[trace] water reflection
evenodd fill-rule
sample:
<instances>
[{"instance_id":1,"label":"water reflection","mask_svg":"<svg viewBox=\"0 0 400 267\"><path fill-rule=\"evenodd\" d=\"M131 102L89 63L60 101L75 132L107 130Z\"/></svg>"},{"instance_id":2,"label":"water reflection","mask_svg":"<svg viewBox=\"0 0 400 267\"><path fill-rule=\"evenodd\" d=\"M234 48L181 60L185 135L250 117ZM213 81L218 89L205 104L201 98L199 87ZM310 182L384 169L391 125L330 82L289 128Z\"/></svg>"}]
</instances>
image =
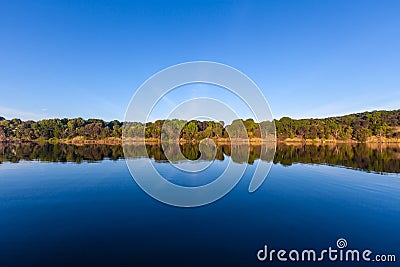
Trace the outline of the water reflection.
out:
<instances>
[{"instance_id":1,"label":"water reflection","mask_svg":"<svg viewBox=\"0 0 400 267\"><path fill-rule=\"evenodd\" d=\"M400 144L394 144L332 144L323 146L311 145L304 145L300 146L288 145L280 145L274 159L274 163L279 163L283 165L289 166L294 163L317 164L323 164L335 166L340 166L369 172L384 173L400 173Z\"/></svg>"},{"instance_id":2,"label":"water reflection","mask_svg":"<svg viewBox=\"0 0 400 267\"><path fill-rule=\"evenodd\" d=\"M71 145L65 144L35 143L10 144L0 144L0 163L8 161L13 163L17 163L21 160L35 160L51 162L71 162L80 163L84 161L90 161L88 162L99 161L105 159L110 159L115 160L123 158L122 146L102 145L95 144L87 145Z\"/></svg>"},{"instance_id":3,"label":"water reflection","mask_svg":"<svg viewBox=\"0 0 400 267\"><path fill-rule=\"evenodd\" d=\"M400 173L400 144L395 145L375 144L341 144L319 145L294 145L278 144L273 160L274 164L281 164L285 166L289 166L295 163L314 164L322 164L345 167L369 172L386 173ZM71 162L80 163L84 161L99 161L105 159L118 160L124 157L122 146L115 145L102 145L98 144L82 145L55 144L45 143L41 144L37 143L8 144L0 143L0 162L11 162L16 163L22 160L35 160L53 162ZM240 163L246 162L253 164L255 160L260 160L261 150L268 152L261 160L272 161L273 151L270 147L258 145L251 145L248 160L246 150L248 146L234 145L220 145L215 147L216 151L212 149L204 149L200 154L199 145L189 144L165 146L164 148L169 150L167 155L180 155L175 152L179 149L186 158L192 160L212 160L214 155L216 160L224 160L226 156L231 156L231 148L244 153L238 153L231 159L235 162ZM168 162L161 145L146 145L146 150L140 150L136 145L131 145L127 150L127 156L134 158L149 156L157 162ZM178 156L170 160L177 161L183 160Z\"/></svg>"}]
</instances>

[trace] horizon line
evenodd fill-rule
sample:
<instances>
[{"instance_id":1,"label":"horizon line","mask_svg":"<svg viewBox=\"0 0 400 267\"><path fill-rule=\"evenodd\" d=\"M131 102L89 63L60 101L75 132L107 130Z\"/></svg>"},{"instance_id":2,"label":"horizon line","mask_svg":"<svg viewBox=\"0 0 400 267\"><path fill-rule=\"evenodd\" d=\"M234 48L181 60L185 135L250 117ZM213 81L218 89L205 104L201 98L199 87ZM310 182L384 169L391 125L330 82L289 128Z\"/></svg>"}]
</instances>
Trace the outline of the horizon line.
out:
<instances>
[{"instance_id":1,"label":"horizon line","mask_svg":"<svg viewBox=\"0 0 400 267\"><path fill-rule=\"evenodd\" d=\"M382 112L383 111L389 112L396 111L400 110L400 109L393 109L389 110L381 109L374 109L376 110L368 111L369 110L364 111L348 113L337 115L322 117L313 117L299 118L295 118L288 116L283 116L278 119L277 118L273 118L273 120L280 120L283 118L289 118L293 120L297 120L326 119L351 115L356 115L364 113ZM4 118L5 120L9 120L18 119L22 121L33 121L35 122L44 120L59 119L76 119L80 118L84 120L101 120L107 122L115 121L116 120L120 122L126 122L126 121L115 119L108 120L100 118L88 117L79 116L77 117L50 117L37 120L32 119L22 120L23 119L17 117L9 118L3 117L0 113L0 118ZM164 119L160 118L155 120L147 121L146 123L150 122L154 122L160 120L174 120L172 119L182 120L184 119L175 118L171 119ZM239 118L237 119L245 120L252 119L256 122L260 123L261 122L255 120L255 118L248 117L250 118ZM206 120L198 120L201 121L208 121ZM138 122L136 121L128 121L131 122ZM221 121L225 123L225 121L221 120L219 121ZM184 121L189 121L191 120L186 120ZM143 123L145 122L140 122Z\"/></svg>"}]
</instances>

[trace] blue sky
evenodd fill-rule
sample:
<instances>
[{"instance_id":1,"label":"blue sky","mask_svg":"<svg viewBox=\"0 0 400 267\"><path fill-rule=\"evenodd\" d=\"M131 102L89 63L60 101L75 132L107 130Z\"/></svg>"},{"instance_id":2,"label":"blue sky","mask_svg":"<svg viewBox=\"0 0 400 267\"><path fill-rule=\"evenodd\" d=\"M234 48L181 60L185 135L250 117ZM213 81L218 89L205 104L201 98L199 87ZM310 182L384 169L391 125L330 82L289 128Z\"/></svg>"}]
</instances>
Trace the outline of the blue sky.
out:
<instances>
[{"instance_id":1,"label":"blue sky","mask_svg":"<svg viewBox=\"0 0 400 267\"><path fill-rule=\"evenodd\" d=\"M8 118L37 119L53 117L74 117L112 119L123 119L125 110L133 93L147 78L164 68L179 63L196 60L216 61L235 67L250 77L264 92L275 118L286 116L297 118L330 116L375 109L400 109L400 1L211 1L40 1L0 1L0 115Z\"/></svg>"}]
</instances>

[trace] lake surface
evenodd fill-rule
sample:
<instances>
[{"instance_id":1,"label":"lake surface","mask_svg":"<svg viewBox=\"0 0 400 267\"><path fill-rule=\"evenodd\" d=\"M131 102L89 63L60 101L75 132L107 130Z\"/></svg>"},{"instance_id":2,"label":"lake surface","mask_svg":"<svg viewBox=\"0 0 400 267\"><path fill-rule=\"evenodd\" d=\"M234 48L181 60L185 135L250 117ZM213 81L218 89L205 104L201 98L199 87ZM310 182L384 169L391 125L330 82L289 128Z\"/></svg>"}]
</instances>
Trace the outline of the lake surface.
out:
<instances>
[{"instance_id":1,"label":"lake surface","mask_svg":"<svg viewBox=\"0 0 400 267\"><path fill-rule=\"evenodd\" d=\"M243 177L235 188L223 198L206 206L195 208L177 208L156 201L141 190L130 175L120 146L94 145L78 146L28 143L13 145L0 144L0 266L254 266L301 266L310 265L327 266L369 266L381 264L368 262L327 262L319 263L297 262L259 262L256 253L266 245L271 249L299 250L308 249L322 250L331 247L336 248L336 241L340 238L346 238L349 249L370 250L375 254L395 254L398 262L384 264L388 266L397 266L400 259L400 147L379 145L329 145L323 146L279 145L273 159L273 165L267 178L255 193L247 192L251 176L258 160L272 160L272 156L260 159L261 146L251 146L250 157L245 163L239 158L231 159L229 146L217 147L216 160L211 164L206 177L195 179L171 167L160 146L148 146L145 151L136 151L130 160L142 160L148 153L158 171L167 175L167 179L174 183L189 186L195 186L213 181L230 159L235 164L249 164ZM185 145L179 149L190 160L196 159L209 160L206 155L200 155L197 146Z\"/></svg>"}]
</instances>

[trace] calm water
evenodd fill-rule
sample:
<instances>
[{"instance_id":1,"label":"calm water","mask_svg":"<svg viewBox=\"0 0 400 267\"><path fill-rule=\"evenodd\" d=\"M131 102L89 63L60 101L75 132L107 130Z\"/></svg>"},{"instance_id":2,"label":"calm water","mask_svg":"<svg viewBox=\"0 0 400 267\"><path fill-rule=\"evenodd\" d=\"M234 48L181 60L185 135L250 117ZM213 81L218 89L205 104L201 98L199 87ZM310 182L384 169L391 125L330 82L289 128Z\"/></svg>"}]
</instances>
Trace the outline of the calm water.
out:
<instances>
[{"instance_id":1,"label":"calm water","mask_svg":"<svg viewBox=\"0 0 400 267\"><path fill-rule=\"evenodd\" d=\"M400 258L400 148L387 146L347 145L315 146L278 146L269 176L256 193L248 193L248 187L255 164L259 159L261 147L252 147L249 165L244 176L236 187L227 195L218 201L204 207L187 209L172 207L156 201L144 193L133 180L124 161L121 147L100 145L81 146L24 144L20 145L0 145L0 266L122 266L250 266L285 265L278 262L258 262L256 252L267 244L271 249L310 249L321 250L330 246L335 248L337 239L343 237L348 241L348 248L361 250L370 249L375 254L397 254L397 262L384 264L390 266L397 266ZM209 182L221 172L230 157L229 147L218 147L217 160L211 165L208 176L199 181L181 173L167 162L161 149L156 146L148 146L147 151L159 171L166 174L172 183L187 185L196 185ZM196 147L186 146L180 149L191 160L201 156ZM349 266L353 264L344 262L324 262L323 266ZM133 160L143 160L146 151L138 151ZM291 263L290 266L305 266L305 263ZM234 159L235 164L245 164L239 159ZM379 263L363 263L368 267Z\"/></svg>"}]
</instances>

